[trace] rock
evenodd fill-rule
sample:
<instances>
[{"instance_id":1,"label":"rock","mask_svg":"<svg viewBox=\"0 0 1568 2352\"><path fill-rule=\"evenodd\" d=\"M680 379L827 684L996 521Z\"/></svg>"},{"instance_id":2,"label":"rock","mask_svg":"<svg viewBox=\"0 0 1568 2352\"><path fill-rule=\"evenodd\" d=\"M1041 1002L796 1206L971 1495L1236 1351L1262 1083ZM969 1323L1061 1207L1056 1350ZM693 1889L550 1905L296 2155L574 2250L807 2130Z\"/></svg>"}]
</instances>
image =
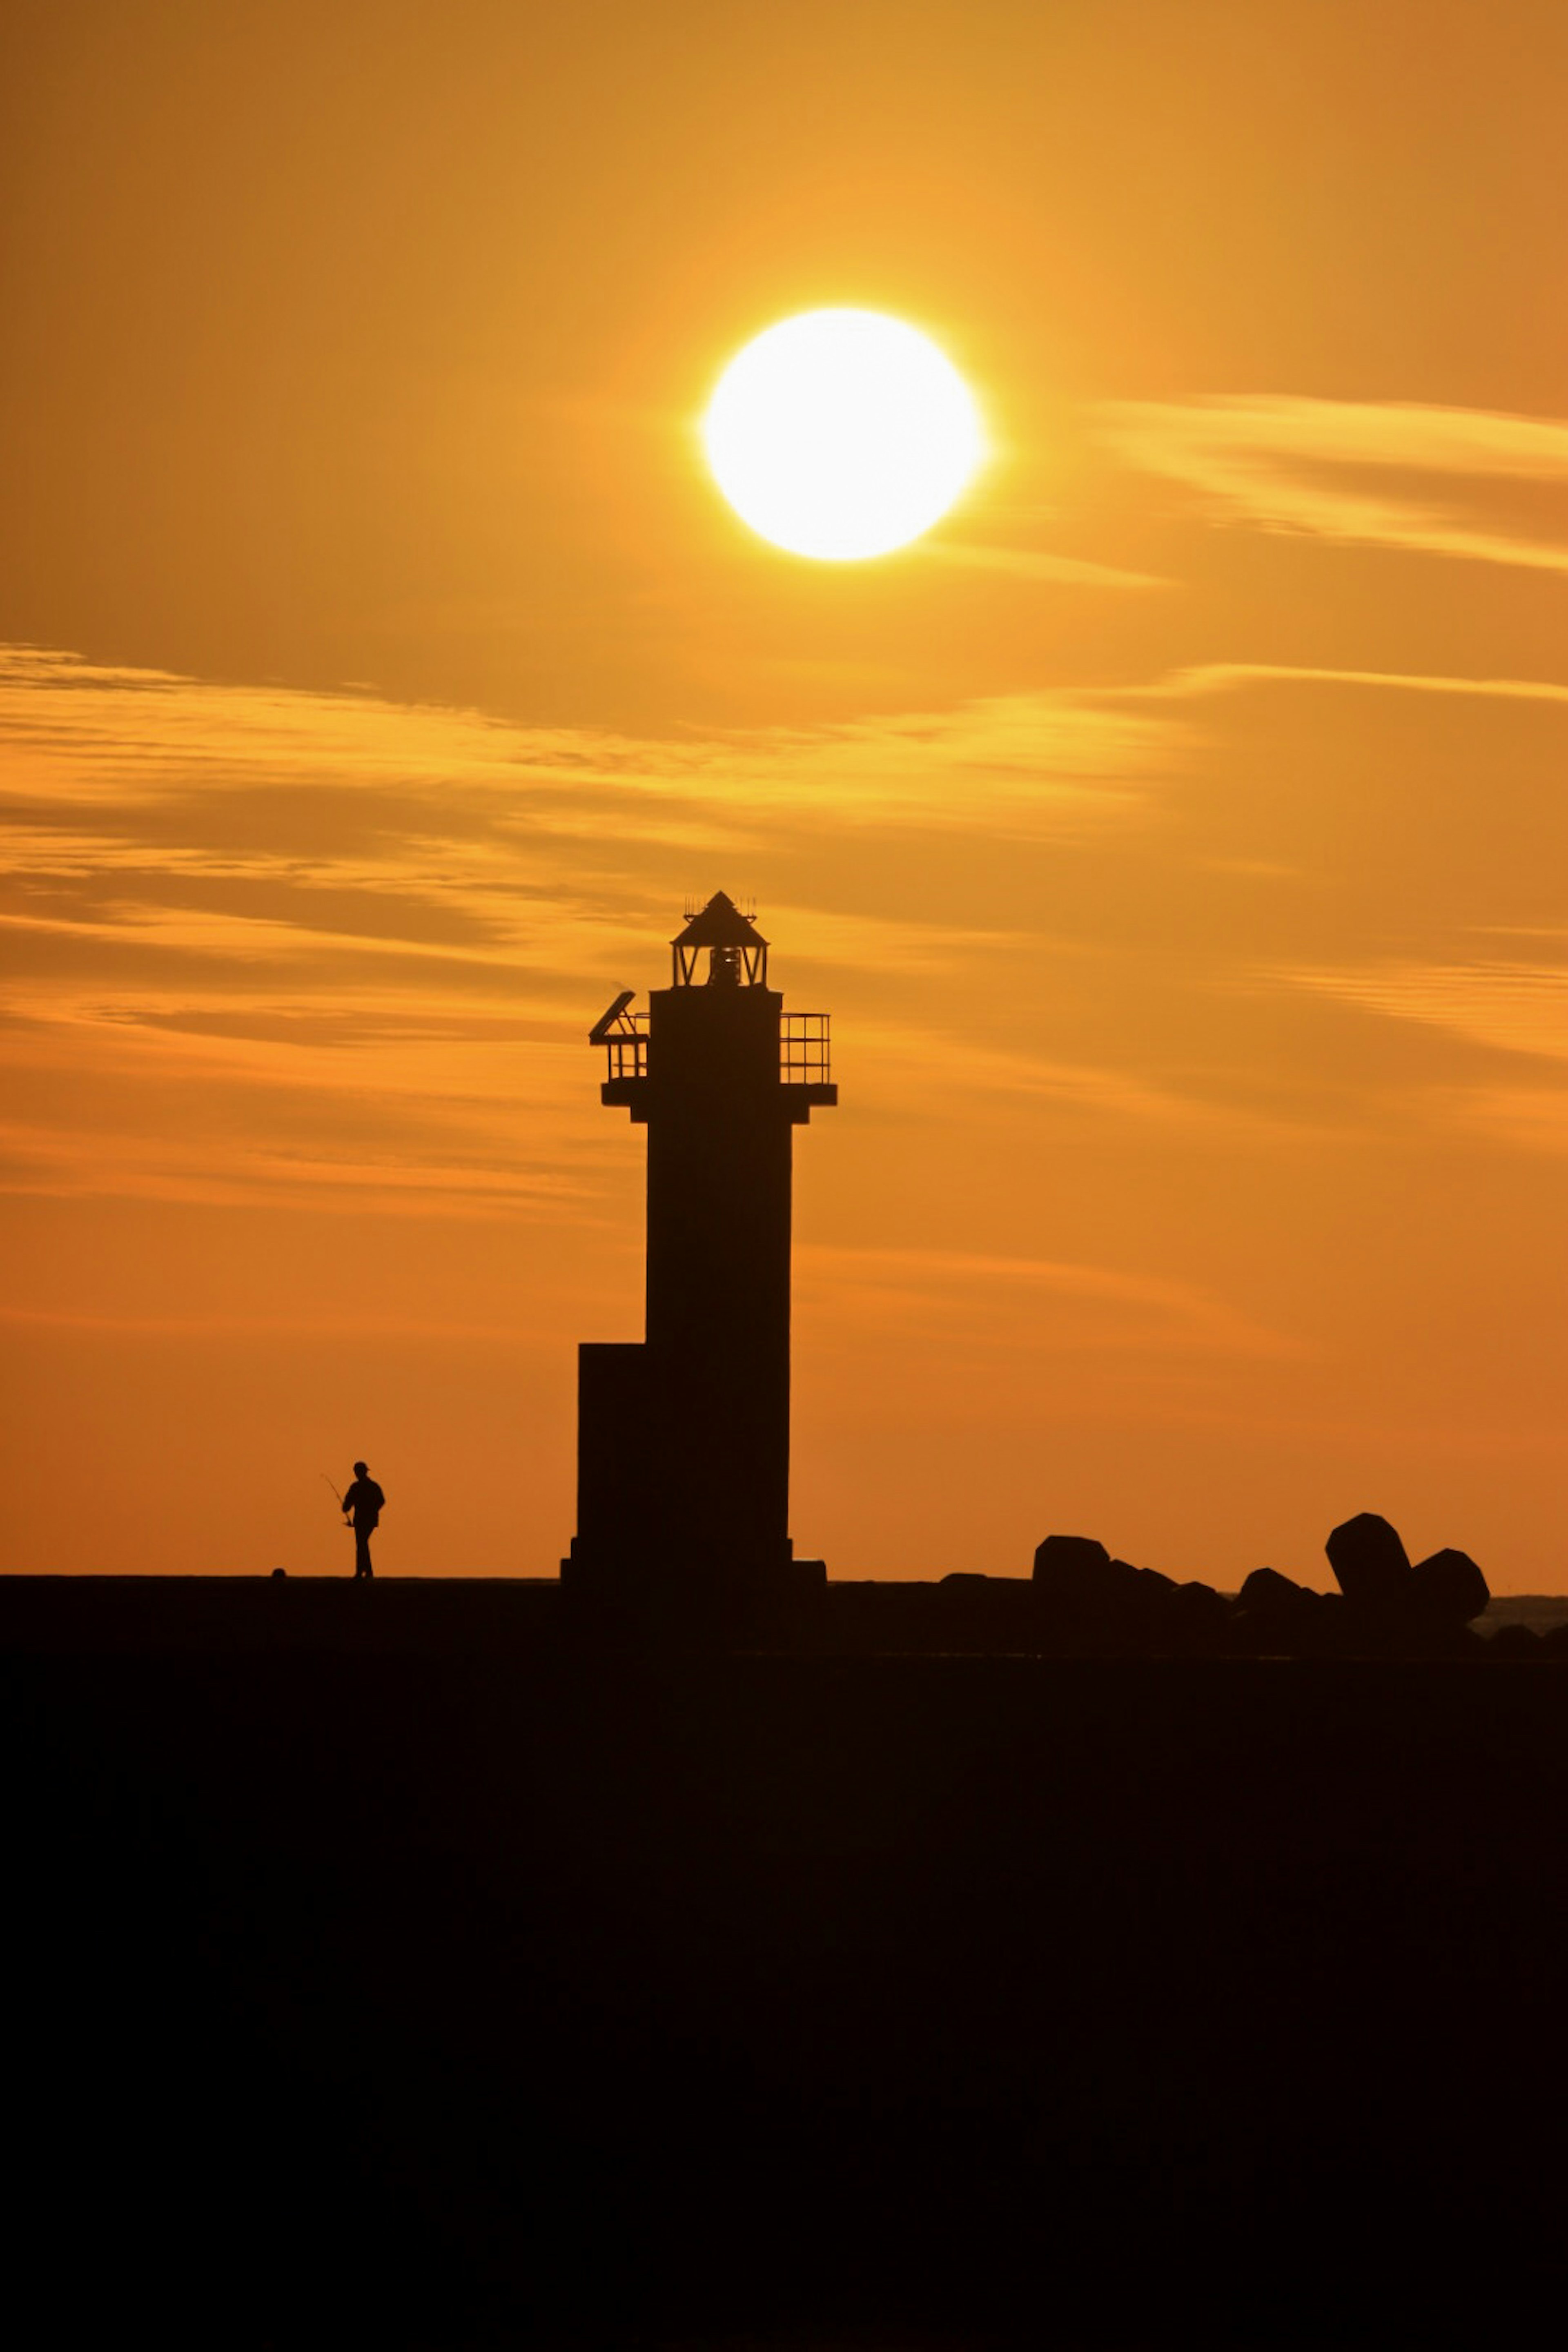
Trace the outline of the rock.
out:
<instances>
[{"instance_id":1,"label":"rock","mask_svg":"<svg viewBox=\"0 0 1568 2352\"><path fill-rule=\"evenodd\" d=\"M1318 1655L1331 1653L1335 1643L1322 1619L1327 1597L1268 1567L1251 1571L1243 1583L1234 1610L1235 1645L1252 1654ZM1345 1605L1337 1594L1333 1598L1335 1612Z\"/></svg>"},{"instance_id":2,"label":"rock","mask_svg":"<svg viewBox=\"0 0 1568 2352\"><path fill-rule=\"evenodd\" d=\"M1033 1571L1033 1584L1050 1602L1098 1611L1110 1605L1125 1607L1138 1592L1146 1574L1128 1562L1112 1559L1103 1545L1094 1538L1052 1535L1037 1549Z\"/></svg>"},{"instance_id":3,"label":"rock","mask_svg":"<svg viewBox=\"0 0 1568 2352\"><path fill-rule=\"evenodd\" d=\"M1412 1570L1403 1543L1394 1526L1377 1514L1363 1513L1332 1529L1324 1549L1345 1599L1361 1609L1386 1616L1403 1614L1412 1601Z\"/></svg>"},{"instance_id":4,"label":"rock","mask_svg":"<svg viewBox=\"0 0 1568 2352\"><path fill-rule=\"evenodd\" d=\"M1188 1654L1220 1655L1231 1623L1231 1606L1218 1591L1199 1580L1173 1585L1161 1598L1155 1619L1158 1644Z\"/></svg>"},{"instance_id":5,"label":"rock","mask_svg":"<svg viewBox=\"0 0 1568 2352\"><path fill-rule=\"evenodd\" d=\"M1084 1537L1054 1534L1047 1537L1036 1549L1033 1569L1033 1581L1053 1590L1076 1594L1091 1585L1098 1573L1110 1570L1110 1557L1105 1546L1096 1539Z\"/></svg>"},{"instance_id":6,"label":"rock","mask_svg":"<svg viewBox=\"0 0 1568 2352\"><path fill-rule=\"evenodd\" d=\"M1363 1654L1371 1639L1374 1651L1384 1646L1383 1625L1349 1603L1341 1593L1324 1593L1271 1570L1253 1571L1232 1605L1225 1648L1233 1654L1258 1657L1333 1658Z\"/></svg>"},{"instance_id":7,"label":"rock","mask_svg":"<svg viewBox=\"0 0 1568 2352\"><path fill-rule=\"evenodd\" d=\"M1293 1656L1319 1659L1355 1655L1363 1649L1366 1626L1365 1613L1357 1612L1340 1593L1321 1593L1310 1588L1299 1587L1299 1599L1282 1619L1274 1621L1281 1626L1284 1648Z\"/></svg>"},{"instance_id":8,"label":"rock","mask_svg":"<svg viewBox=\"0 0 1568 2352\"><path fill-rule=\"evenodd\" d=\"M1555 1625L1545 1632L1540 1636L1542 1651L1555 1657L1568 1657L1568 1622Z\"/></svg>"},{"instance_id":9,"label":"rock","mask_svg":"<svg viewBox=\"0 0 1568 2352\"><path fill-rule=\"evenodd\" d=\"M1541 1638L1526 1624L1517 1622L1503 1626L1487 1641L1486 1647L1489 1656L1505 1658L1531 1657L1542 1654Z\"/></svg>"},{"instance_id":10,"label":"rock","mask_svg":"<svg viewBox=\"0 0 1568 2352\"><path fill-rule=\"evenodd\" d=\"M1034 1604L1051 1634L1075 1647L1086 1647L1091 1654L1139 1654L1147 1647L1160 1580L1146 1580L1145 1572L1124 1561L1111 1559L1104 1546L1092 1538L1052 1536L1036 1552L1032 1587Z\"/></svg>"},{"instance_id":11,"label":"rock","mask_svg":"<svg viewBox=\"0 0 1568 2352\"><path fill-rule=\"evenodd\" d=\"M1310 1654L1322 1657L1342 1657L1355 1654L1357 1635L1354 1613L1341 1593L1313 1593L1310 1616L1312 1641Z\"/></svg>"},{"instance_id":12,"label":"rock","mask_svg":"<svg viewBox=\"0 0 1568 2352\"><path fill-rule=\"evenodd\" d=\"M1317 1600L1321 1596L1268 1566L1250 1571L1242 1585L1238 1596L1239 1607L1249 1612L1277 1613Z\"/></svg>"},{"instance_id":13,"label":"rock","mask_svg":"<svg viewBox=\"0 0 1568 2352\"><path fill-rule=\"evenodd\" d=\"M1317 1612L1321 1607L1321 1592L1311 1592L1303 1585L1293 1585L1288 1576L1280 1576L1272 1583L1250 1590L1245 1604L1238 1594L1232 1609L1232 1647L1247 1658L1306 1658L1317 1648Z\"/></svg>"},{"instance_id":14,"label":"rock","mask_svg":"<svg viewBox=\"0 0 1568 2352\"><path fill-rule=\"evenodd\" d=\"M1413 1598L1426 1618L1449 1624L1466 1624L1482 1613L1490 1599L1489 1584L1477 1563L1463 1551L1449 1547L1417 1563L1412 1572Z\"/></svg>"}]
</instances>

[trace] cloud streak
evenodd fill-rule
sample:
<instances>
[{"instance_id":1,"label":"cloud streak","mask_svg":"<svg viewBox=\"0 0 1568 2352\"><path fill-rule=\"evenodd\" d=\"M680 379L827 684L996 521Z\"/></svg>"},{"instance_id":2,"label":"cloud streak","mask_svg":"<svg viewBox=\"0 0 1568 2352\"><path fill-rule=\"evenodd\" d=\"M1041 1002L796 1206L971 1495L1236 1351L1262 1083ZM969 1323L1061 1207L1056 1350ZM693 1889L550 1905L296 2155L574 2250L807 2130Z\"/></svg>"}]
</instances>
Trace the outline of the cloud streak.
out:
<instances>
[{"instance_id":1,"label":"cloud streak","mask_svg":"<svg viewBox=\"0 0 1568 2352\"><path fill-rule=\"evenodd\" d=\"M1337 402L1306 398L1217 396L1182 403L1109 403L1100 413L1100 436L1124 464L1189 489L1216 521L1250 523L1264 530L1557 572L1568 572L1568 544L1556 537L1500 526L1478 511L1489 483L1568 485L1568 422L1414 404ZM1460 482L1468 486L1468 508L1454 494ZM1444 485L1441 499L1417 485Z\"/></svg>"},{"instance_id":2,"label":"cloud streak","mask_svg":"<svg viewBox=\"0 0 1568 2352\"><path fill-rule=\"evenodd\" d=\"M1367 970L1304 971L1294 975L1300 983L1347 1003L1390 1017L1436 1026L1499 1052L1568 1062L1568 965L1494 961L1458 966L1393 965Z\"/></svg>"},{"instance_id":3,"label":"cloud streak","mask_svg":"<svg viewBox=\"0 0 1568 2352\"><path fill-rule=\"evenodd\" d=\"M852 1013L858 1100L894 1126L933 1097L952 1101L976 1133L1049 1121L1166 1150L1192 1136L1278 1139L1338 1114L1258 1058L1245 1008L1260 992L1363 1006L1503 1051L1547 1050L1559 1000L1521 962L1450 983L1460 958L1383 959L1375 935L1339 940L1329 969L1310 959L1321 898L1290 949L1225 939L1238 908L1297 887L1301 860L1291 811L1249 783L1245 797L1212 798L1237 697L1255 737L1270 694L1357 695L1568 706L1568 688L1544 682L1214 663L1110 692L1047 691L825 727L653 739L522 727L468 710L399 705L372 694L218 685L0 648L0 810L9 838L0 903L9 972L0 993L0 1056L11 1094L0 1184L30 1194L292 1202L388 1213L588 1219L605 1150L583 1066L584 1003L640 980L696 868L720 882L770 874L769 927L787 951L792 985ZM1207 827L1170 864L1171 823L1201 802ZM1517 921L1522 909L1502 899L1473 911Z\"/></svg>"},{"instance_id":4,"label":"cloud streak","mask_svg":"<svg viewBox=\"0 0 1568 2352\"><path fill-rule=\"evenodd\" d=\"M0 900L10 975L0 993L0 1061L12 1078L13 1122L0 1138L0 1183L26 1192L253 1201L266 1196L416 1213L495 1213L584 1199L594 1104L581 1067L584 997L641 975L695 865L729 880L761 856L801 855L820 832L947 835L982 823L1027 837L1077 839L1135 809L1186 729L1181 717L1057 692L826 728L641 740L596 730L531 730L469 710L399 705L376 695L221 684L0 648L0 807L8 843ZM995 945L999 930L799 902L774 909L795 960L829 975L876 971L886 987L953 971Z\"/></svg>"},{"instance_id":5,"label":"cloud streak","mask_svg":"<svg viewBox=\"0 0 1568 2352\"><path fill-rule=\"evenodd\" d=\"M1252 1357L1290 1356L1295 1345L1194 1284L1106 1266L951 1250L807 1246L798 1252L802 1288L831 1296L838 1315L851 1314L863 1326L948 1343L965 1333L994 1340L1010 1326L1015 1347L1037 1344L1043 1304L1057 1311L1056 1331L1063 1328L1061 1308L1079 1309L1070 1321L1075 1345L1100 1349L1192 1349Z\"/></svg>"},{"instance_id":6,"label":"cloud streak","mask_svg":"<svg viewBox=\"0 0 1568 2352\"><path fill-rule=\"evenodd\" d=\"M1165 700L1204 698L1269 683L1345 686L1387 692L1552 704L1568 707L1568 686L1551 681L1426 673L1406 673L1317 666L1247 663L1207 663L1183 669L1148 688L1125 689L1129 693Z\"/></svg>"},{"instance_id":7,"label":"cloud streak","mask_svg":"<svg viewBox=\"0 0 1568 2352\"><path fill-rule=\"evenodd\" d=\"M374 695L211 684L157 672L96 667L58 653L0 647L0 741L5 748L5 792L13 802L118 809L179 798L194 791L277 791L292 786L391 794L390 814L437 811L433 833L451 847L448 814L457 795L500 828L582 843L607 805L639 837L711 850L739 842L760 818L830 814L837 823L917 822L948 827L1012 804L1039 818L1048 805L1069 811L1135 786L1165 748L1156 723L1102 697L1066 689L983 699L952 709L804 730L747 730L670 739L627 738L605 730L526 728L469 709L396 703Z\"/></svg>"},{"instance_id":8,"label":"cloud streak","mask_svg":"<svg viewBox=\"0 0 1568 2352\"><path fill-rule=\"evenodd\" d=\"M928 561L952 568L987 572L1034 583L1111 590L1151 590L1169 587L1172 583L1159 575L1128 570L1047 551L969 544L940 540L931 541L923 551Z\"/></svg>"}]
</instances>

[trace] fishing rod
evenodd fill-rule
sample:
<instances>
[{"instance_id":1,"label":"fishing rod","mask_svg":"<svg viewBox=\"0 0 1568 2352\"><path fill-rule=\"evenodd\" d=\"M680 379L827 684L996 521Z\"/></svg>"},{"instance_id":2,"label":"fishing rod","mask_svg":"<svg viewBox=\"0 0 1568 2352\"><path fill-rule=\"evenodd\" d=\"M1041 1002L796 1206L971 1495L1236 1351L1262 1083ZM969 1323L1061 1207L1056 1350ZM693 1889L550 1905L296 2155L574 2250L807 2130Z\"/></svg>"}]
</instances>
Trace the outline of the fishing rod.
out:
<instances>
[{"instance_id":1,"label":"fishing rod","mask_svg":"<svg viewBox=\"0 0 1568 2352\"><path fill-rule=\"evenodd\" d=\"M321 1475L333 1494L341 1511L344 1513L344 1524L348 1525L347 1513L347 1507L343 1497L327 1474L322 1472Z\"/></svg>"}]
</instances>

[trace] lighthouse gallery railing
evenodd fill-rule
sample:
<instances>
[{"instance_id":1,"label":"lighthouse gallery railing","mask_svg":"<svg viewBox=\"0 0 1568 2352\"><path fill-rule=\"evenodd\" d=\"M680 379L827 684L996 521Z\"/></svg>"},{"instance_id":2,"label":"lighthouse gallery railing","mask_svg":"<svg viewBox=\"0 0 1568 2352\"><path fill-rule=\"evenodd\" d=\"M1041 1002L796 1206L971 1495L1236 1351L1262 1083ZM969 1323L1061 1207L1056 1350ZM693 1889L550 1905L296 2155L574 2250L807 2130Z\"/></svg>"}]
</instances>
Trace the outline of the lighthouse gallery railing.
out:
<instances>
[{"instance_id":1,"label":"lighthouse gallery railing","mask_svg":"<svg viewBox=\"0 0 1568 2352\"><path fill-rule=\"evenodd\" d=\"M831 1084L830 1017L827 1013L786 1013L782 1015L780 1039L780 1079L784 1084L825 1085ZM604 1038L607 1057L607 1076L612 1081L647 1077L648 1071L647 1013L623 1013L620 1027Z\"/></svg>"}]
</instances>

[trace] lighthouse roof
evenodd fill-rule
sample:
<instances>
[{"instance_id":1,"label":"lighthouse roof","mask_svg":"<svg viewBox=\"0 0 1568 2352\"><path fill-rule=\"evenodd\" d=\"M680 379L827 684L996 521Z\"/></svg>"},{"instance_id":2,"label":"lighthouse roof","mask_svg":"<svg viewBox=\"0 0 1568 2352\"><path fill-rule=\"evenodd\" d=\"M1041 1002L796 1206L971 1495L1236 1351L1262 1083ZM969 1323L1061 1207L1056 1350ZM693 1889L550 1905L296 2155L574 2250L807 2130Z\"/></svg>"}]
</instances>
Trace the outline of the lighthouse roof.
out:
<instances>
[{"instance_id":1,"label":"lighthouse roof","mask_svg":"<svg viewBox=\"0 0 1568 2352\"><path fill-rule=\"evenodd\" d=\"M756 947L769 944L756 928L755 919L742 914L725 892L718 891L671 943L674 948L690 948L735 946Z\"/></svg>"}]
</instances>

